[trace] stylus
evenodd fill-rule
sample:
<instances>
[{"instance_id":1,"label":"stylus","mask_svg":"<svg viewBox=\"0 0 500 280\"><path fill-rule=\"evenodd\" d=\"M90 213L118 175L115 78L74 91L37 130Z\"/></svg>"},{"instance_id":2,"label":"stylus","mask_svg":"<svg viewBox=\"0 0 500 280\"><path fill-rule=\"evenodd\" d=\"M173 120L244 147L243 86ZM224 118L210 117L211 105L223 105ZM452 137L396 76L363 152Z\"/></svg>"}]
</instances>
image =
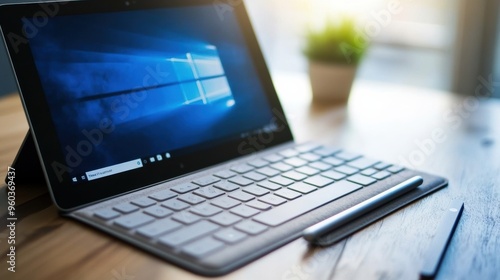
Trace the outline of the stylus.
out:
<instances>
[{"instance_id":1,"label":"stylus","mask_svg":"<svg viewBox=\"0 0 500 280\"><path fill-rule=\"evenodd\" d=\"M429 250L425 259L424 265L420 273L422 279L434 278L436 275L446 250L455 230L464 208L464 203L460 201L453 201L447 210L445 215L441 222L435 235L430 245Z\"/></svg>"},{"instance_id":2,"label":"stylus","mask_svg":"<svg viewBox=\"0 0 500 280\"><path fill-rule=\"evenodd\" d=\"M318 240L325 234L335 229L384 204L409 191L414 189L423 183L423 178L419 176L415 176L395 186L390 188L383 192L333 216L306 229L303 233L303 236L309 243L316 244Z\"/></svg>"}]
</instances>

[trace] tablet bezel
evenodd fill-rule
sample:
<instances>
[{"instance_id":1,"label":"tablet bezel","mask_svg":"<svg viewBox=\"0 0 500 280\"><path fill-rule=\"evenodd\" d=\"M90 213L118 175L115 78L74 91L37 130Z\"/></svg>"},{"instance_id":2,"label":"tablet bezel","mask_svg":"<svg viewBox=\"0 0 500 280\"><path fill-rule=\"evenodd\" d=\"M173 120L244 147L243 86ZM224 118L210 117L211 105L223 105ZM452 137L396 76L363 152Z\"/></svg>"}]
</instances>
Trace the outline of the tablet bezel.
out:
<instances>
[{"instance_id":1,"label":"tablet bezel","mask_svg":"<svg viewBox=\"0 0 500 280\"><path fill-rule=\"evenodd\" d=\"M44 96L42 87L28 43L11 39L16 35L27 40L22 31L21 18L32 17L37 13L45 13L50 16L45 8L52 7L58 11L52 16L78 14L85 14L163 8L199 5L211 5L222 12L233 11L240 25L247 47L268 100L274 117L279 126L278 130L265 137L266 141L247 148L244 152L255 152L263 148L268 148L294 140L279 101L263 56L254 33L247 13L242 1L215 2L210 0L132 1L120 1L104 0L102 1L85 1L51 2L5 5L0 6L0 24L18 84L19 91L49 189L55 204L62 211L70 211L115 196L159 183L223 162L242 156L241 144L248 138L234 139L206 146L195 153L180 156L148 169L138 169L85 183L84 187L72 184L67 177L61 183L50 169L53 161L64 162L56 132L50 116L50 110Z\"/></svg>"}]
</instances>

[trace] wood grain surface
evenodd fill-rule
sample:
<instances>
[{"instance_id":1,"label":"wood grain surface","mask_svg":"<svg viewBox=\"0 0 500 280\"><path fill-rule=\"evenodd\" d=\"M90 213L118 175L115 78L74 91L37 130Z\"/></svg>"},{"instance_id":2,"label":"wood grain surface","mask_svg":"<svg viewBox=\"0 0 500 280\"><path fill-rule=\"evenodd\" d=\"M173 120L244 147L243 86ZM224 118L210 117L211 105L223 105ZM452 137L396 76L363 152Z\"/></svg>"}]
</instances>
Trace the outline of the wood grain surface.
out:
<instances>
[{"instance_id":1,"label":"wood grain surface","mask_svg":"<svg viewBox=\"0 0 500 280\"><path fill-rule=\"evenodd\" d=\"M456 198L465 201L465 210L443 262L437 279L500 279L500 101L461 97L445 92L365 81L356 81L348 105L311 104L311 95L307 76L300 73L274 73L273 78L297 142L314 140L356 151L381 160L405 164L417 169L446 177L450 182L448 187L422 199L356 233L331 247L310 249L304 240L298 239L219 279L418 279L426 251L448 204ZM0 236L0 279L110 279L121 280L144 279L204 279L82 224L59 216L43 186L19 186L16 190L17 213L16 242L16 273L7 272L7 238L9 233L5 227L7 203L5 186L2 182L0 206L1 221ZM0 175L2 179L14 157L28 127L18 96L14 94L0 99Z\"/></svg>"}]
</instances>

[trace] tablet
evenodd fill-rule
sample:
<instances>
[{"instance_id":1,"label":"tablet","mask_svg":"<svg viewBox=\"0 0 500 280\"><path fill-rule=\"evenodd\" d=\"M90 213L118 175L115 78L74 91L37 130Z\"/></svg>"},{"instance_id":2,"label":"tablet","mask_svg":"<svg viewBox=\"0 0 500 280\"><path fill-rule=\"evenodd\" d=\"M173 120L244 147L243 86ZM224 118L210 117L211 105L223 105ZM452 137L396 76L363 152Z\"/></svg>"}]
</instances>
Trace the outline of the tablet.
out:
<instances>
[{"instance_id":1,"label":"tablet","mask_svg":"<svg viewBox=\"0 0 500 280\"><path fill-rule=\"evenodd\" d=\"M0 24L18 83L20 93L31 131L53 200L60 210L67 211L111 197L155 184L269 147L293 140L247 15L242 5L233 5L204 0L175 0L171 1L90 1L50 2L0 6Z\"/></svg>"}]
</instances>

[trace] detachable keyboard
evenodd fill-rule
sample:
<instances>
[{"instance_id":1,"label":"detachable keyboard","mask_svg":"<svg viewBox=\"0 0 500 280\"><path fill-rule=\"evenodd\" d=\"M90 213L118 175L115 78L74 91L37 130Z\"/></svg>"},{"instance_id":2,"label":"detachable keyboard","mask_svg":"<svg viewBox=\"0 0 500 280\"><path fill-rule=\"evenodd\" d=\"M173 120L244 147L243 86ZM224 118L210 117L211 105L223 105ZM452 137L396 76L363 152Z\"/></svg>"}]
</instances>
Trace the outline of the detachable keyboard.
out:
<instances>
[{"instance_id":1,"label":"detachable keyboard","mask_svg":"<svg viewBox=\"0 0 500 280\"><path fill-rule=\"evenodd\" d=\"M306 144L247 157L242 161L221 165L208 170L135 192L76 211L72 216L91 224L167 259L205 274L209 271L226 271L278 246L293 237L297 237L301 230L327 217L328 213L314 216L305 214L336 200L346 201L355 194L403 172L404 168L338 149L314 144ZM363 200L375 194L372 190L365 193ZM379 193L393 185L388 186L374 192ZM293 223L297 217L301 218L301 222Z\"/></svg>"}]
</instances>

